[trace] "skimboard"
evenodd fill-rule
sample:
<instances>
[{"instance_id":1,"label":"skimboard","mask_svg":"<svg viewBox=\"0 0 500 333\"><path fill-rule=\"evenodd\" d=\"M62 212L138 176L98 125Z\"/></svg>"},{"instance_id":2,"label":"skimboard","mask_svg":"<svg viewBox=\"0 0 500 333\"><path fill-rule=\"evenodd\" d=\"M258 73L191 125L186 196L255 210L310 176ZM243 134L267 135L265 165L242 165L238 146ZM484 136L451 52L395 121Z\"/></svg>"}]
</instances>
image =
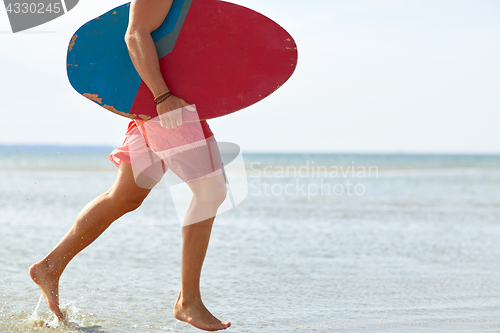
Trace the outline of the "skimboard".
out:
<instances>
[{"instance_id":1,"label":"skimboard","mask_svg":"<svg viewBox=\"0 0 500 333\"><path fill-rule=\"evenodd\" d=\"M284 84L294 72L297 64L297 47L292 37L279 25L263 15L245 7L218 0L173 0L172 6L162 25L151 34L157 50L161 72L167 85L173 94L196 106L200 120L220 117L245 108L267 97ZM129 18L130 2L111 10L81 26L71 38L67 55L67 70L69 81L77 92L106 109L119 115L134 119L148 120L157 116L154 97L133 66L124 40Z\"/></svg>"}]
</instances>

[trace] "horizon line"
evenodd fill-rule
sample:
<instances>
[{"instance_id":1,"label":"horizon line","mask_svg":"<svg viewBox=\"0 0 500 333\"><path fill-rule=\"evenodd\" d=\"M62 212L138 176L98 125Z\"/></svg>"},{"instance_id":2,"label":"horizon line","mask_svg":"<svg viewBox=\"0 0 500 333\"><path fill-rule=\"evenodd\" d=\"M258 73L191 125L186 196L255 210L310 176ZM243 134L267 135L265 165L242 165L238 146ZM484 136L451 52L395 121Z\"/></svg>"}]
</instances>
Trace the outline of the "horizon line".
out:
<instances>
[{"instance_id":1,"label":"horizon line","mask_svg":"<svg viewBox=\"0 0 500 333\"><path fill-rule=\"evenodd\" d=\"M465 151L461 152L445 151L403 151L399 150L363 151L342 150L332 151L320 151L308 150L310 151L298 150L293 151L291 150L271 150L267 151L257 150L244 150L242 154L293 154L300 155L307 154L330 155L340 154L365 155L424 155L471 156L500 156L500 151L496 152L479 152ZM72 149L85 149L89 150L94 149L107 149L114 150L116 147L109 145L90 145L72 144L68 145L54 144L8 144L0 143L0 150L16 148L21 149L39 149L48 148L52 150L57 149L67 150Z\"/></svg>"}]
</instances>

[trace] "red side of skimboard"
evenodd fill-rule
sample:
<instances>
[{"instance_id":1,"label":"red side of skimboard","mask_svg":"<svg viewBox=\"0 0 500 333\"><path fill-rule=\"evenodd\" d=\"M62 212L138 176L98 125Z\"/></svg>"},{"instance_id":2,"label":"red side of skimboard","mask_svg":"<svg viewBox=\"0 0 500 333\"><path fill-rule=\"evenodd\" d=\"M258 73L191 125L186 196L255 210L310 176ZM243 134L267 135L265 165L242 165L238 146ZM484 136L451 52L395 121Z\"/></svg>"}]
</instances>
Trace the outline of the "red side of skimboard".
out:
<instances>
[{"instance_id":1,"label":"red side of skimboard","mask_svg":"<svg viewBox=\"0 0 500 333\"><path fill-rule=\"evenodd\" d=\"M265 98L285 83L295 70L297 62L297 47L291 36L280 26L268 18L248 8L218 0L193 0L192 4L174 48L172 52L160 59L161 73L173 94L184 99L191 104L196 104L200 119L208 119L222 116L245 108ZM140 115L143 120L157 116L152 94L148 87L142 82L136 96L130 113Z\"/></svg>"}]
</instances>

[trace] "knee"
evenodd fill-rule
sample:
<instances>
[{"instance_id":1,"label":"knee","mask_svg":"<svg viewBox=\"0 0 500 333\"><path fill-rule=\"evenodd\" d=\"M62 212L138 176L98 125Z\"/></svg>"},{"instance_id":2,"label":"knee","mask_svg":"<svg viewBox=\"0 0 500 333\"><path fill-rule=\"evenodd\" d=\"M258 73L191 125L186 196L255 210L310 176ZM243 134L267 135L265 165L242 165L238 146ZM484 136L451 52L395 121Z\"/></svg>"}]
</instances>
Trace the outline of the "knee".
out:
<instances>
[{"instance_id":1,"label":"knee","mask_svg":"<svg viewBox=\"0 0 500 333\"><path fill-rule=\"evenodd\" d=\"M117 195L116 193L111 192L107 194L112 200L115 209L120 211L123 213L127 213L135 210L140 207L145 198L134 193Z\"/></svg>"},{"instance_id":2,"label":"knee","mask_svg":"<svg viewBox=\"0 0 500 333\"><path fill-rule=\"evenodd\" d=\"M227 188L225 184L217 187L214 194L214 201L217 206L219 206L223 203L227 196Z\"/></svg>"},{"instance_id":3,"label":"knee","mask_svg":"<svg viewBox=\"0 0 500 333\"><path fill-rule=\"evenodd\" d=\"M212 186L209 191L204 191L201 193L195 193L194 196L197 202L201 204L219 207L223 203L226 198L227 194L227 190L225 183L216 186Z\"/></svg>"}]
</instances>

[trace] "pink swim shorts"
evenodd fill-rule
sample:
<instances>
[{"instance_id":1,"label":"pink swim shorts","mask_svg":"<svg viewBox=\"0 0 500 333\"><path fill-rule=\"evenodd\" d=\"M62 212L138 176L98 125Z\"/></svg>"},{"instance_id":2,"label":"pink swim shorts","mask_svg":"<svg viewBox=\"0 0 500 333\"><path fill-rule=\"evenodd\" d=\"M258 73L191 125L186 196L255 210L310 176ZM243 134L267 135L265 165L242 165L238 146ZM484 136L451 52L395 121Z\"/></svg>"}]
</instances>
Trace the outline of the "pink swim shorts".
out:
<instances>
[{"instance_id":1,"label":"pink swim shorts","mask_svg":"<svg viewBox=\"0 0 500 333\"><path fill-rule=\"evenodd\" d=\"M144 122L136 119L130 122L122 145L111 152L108 157L118 168L122 161L131 165L135 173L143 174L158 183L169 168L181 179L186 182L213 177L223 173L223 167L217 143L207 124L195 125L184 124L176 130L168 130L160 127L159 124L150 126Z\"/></svg>"}]
</instances>

